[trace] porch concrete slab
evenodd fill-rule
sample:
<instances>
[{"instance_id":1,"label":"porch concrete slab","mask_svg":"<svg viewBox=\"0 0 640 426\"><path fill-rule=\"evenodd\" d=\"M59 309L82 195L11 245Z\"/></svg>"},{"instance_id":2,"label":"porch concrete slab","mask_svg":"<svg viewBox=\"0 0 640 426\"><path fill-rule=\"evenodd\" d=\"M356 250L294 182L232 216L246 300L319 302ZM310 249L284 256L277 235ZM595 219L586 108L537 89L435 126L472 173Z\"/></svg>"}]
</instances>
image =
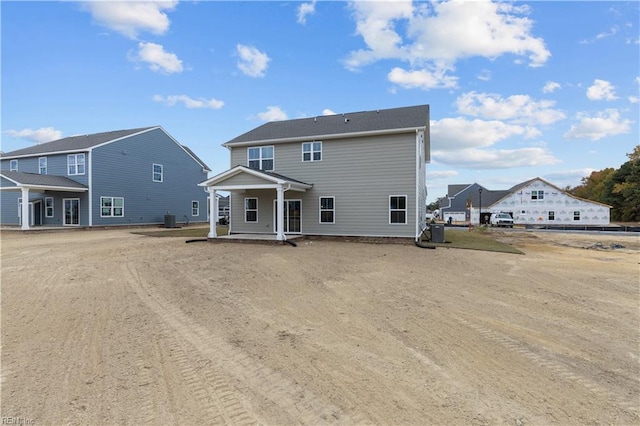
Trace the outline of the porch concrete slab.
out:
<instances>
[{"instance_id":1,"label":"porch concrete slab","mask_svg":"<svg viewBox=\"0 0 640 426\"><path fill-rule=\"evenodd\" d=\"M219 236L216 238L209 238L209 242L243 242L252 243L279 244L283 244L284 242L277 240L275 234L231 234L227 235ZM306 237L303 235L287 235L286 237L288 241L304 239Z\"/></svg>"}]
</instances>

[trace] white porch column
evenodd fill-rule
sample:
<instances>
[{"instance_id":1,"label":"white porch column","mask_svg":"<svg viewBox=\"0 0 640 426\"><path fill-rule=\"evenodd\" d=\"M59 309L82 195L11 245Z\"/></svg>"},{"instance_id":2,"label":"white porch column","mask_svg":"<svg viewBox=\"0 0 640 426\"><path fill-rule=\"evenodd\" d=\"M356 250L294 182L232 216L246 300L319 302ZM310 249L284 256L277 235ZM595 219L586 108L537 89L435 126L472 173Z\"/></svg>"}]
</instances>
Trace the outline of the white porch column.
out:
<instances>
[{"instance_id":1,"label":"white porch column","mask_svg":"<svg viewBox=\"0 0 640 426\"><path fill-rule=\"evenodd\" d=\"M29 189L24 187L20 190L22 191L22 195L21 216L22 221L21 230L29 230L30 228L29 224L30 220L29 213Z\"/></svg>"},{"instance_id":2,"label":"white porch column","mask_svg":"<svg viewBox=\"0 0 640 426\"><path fill-rule=\"evenodd\" d=\"M277 187L277 232L276 239L279 241L284 241L286 238L284 232L284 189L282 184L278 184Z\"/></svg>"},{"instance_id":3,"label":"white porch column","mask_svg":"<svg viewBox=\"0 0 640 426\"><path fill-rule=\"evenodd\" d=\"M217 238L216 225L217 220L218 216L216 190L214 189L209 189L209 206L210 212L209 216L210 228L208 235L208 238Z\"/></svg>"}]
</instances>

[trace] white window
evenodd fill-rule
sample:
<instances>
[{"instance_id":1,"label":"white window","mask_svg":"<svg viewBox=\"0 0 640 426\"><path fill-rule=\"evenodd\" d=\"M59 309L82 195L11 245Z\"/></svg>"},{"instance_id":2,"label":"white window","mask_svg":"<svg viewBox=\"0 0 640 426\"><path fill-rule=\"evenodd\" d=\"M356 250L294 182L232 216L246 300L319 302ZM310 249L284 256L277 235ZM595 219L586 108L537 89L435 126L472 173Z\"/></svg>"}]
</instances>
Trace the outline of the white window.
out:
<instances>
[{"instance_id":1,"label":"white window","mask_svg":"<svg viewBox=\"0 0 640 426\"><path fill-rule=\"evenodd\" d=\"M101 197L101 217L124 217L124 197Z\"/></svg>"},{"instance_id":2,"label":"white window","mask_svg":"<svg viewBox=\"0 0 640 426\"><path fill-rule=\"evenodd\" d=\"M531 194L531 199L534 200L543 200L544 198L544 191L542 190L537 190L539 191L533 190Z\"/></svg>"},{"instance_id":3,"label":"white window","mask_svg":"<svg viewBox=\"0 0 640 426\"><path fill-rule=\"evenodd\" d=\"M550 221L554 221L555 219L555 212L553 211L549 211L548 214L548 220Z\"/></svg>"},{"instance_id":4,"label":"white window","mask_svg":"<svg viewBox=\"0 0 640 426\"><path fill-rule=\"evenodd\" d=\"M407 224L407 196L405 195L398 196L394 195L389 197L389 224Z\"/></svg>"},{"instance_id":5,"label":"white window","mask_svg":"<svg viewBox=\"0 0 640 426\"><path fill-rule=\"evenodd\" d=\"M331 224L335 223L335 197L331 196L332 197L320 197L319 208L319 222L322 224Z\"/></svg>"},{"instance_id":6,"label":"white window","mask_svg":"<svg viewBox=\"0 0 640 426\"><path fill-rule=\"evenodd\" d=\"M10 160L10 171L18 171L18 160L16 159L12 160Z\"/></svg>"},{"instance_id":7,"label":"white window","mask_svg":"<svg viewBox=\"0 0 640 426\"><path fill-rule=\"evenodd\" d=\"M81 154L71 154L67 156L68 175L85 175L85 154L83 153Z\"/></svg>"},{"instance_id":8,"label":"white window","mask_svg":"<svg viewBox=\"0 0 640 426\"><path fill-rule=\"evenodd\" d=\"M302 161L305 162L322 161L322 142L306 142L302 144Z\"/></svg>"},{"instance_id":9,"label":"white window","mask_svg":"<svg viewBox=\"0 0 640 426\"><path fill-rule=\"evenodd\" d=\"M192 216L199 216L199 201L192 201Z\"/></svg>"},{"instance_id":10,"label":"white window","mask_svg":"<svg viewBox=\"0 0 640 426\"><path fill-rule=\"evenodd\" d=\"M46 175L47 173L47 157L39 157L38 164L39 162L39 174Z\"/></svg>"},{"instance_id":11,"label":"white window","mask_svg":"<svg viewBox=\"0 0 640 426\"><path fill-rule=\"evenodd\" d=\"M152 178L153 182L163 182L163 165L159 164L153 164L152 171Z\"/></svg>"},{"instance_id":12,"label":"white window","mask_svg":"<svg viewBox=\"0 0 640 426\"><path fill-rule=\"evenodd\" d=\"M263 147L254 147L248 148L248 167L259 170L270 171L274 170L274 146L265 146Z\"/></svg>"},{"instance_id":13,"label":"white window","mask_svg":"<svg viewBox=\"0 0 640 426\"><path fill-rule=\"evenodd\" d=\"M258 198L245 198L245 222L258 222Z\"/></svg>"},{"instance_id":14,"label":"white window","mask_svg":"<svg viewBox=\"0 0 640 426\"><path fill-rule=\"evenodd\" d=\"M45 217L50 218L54 217L54 198L52 197L45 197Z\"/></svg>"}]
</instances>

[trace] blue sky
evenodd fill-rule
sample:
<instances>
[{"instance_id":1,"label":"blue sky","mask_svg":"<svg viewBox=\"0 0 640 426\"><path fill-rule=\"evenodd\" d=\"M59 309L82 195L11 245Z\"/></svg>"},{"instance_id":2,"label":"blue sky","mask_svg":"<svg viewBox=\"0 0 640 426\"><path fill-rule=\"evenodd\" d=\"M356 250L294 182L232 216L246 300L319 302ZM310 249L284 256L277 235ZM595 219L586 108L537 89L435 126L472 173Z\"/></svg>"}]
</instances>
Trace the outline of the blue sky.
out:
<instances>
[{"instance_id":1,"label":"blue sky","mask_svg":"<svg viewBox=\"0 0 640 426\"><path fill-rule=\"evenodd\" d=\"M537 176L559 186L576 185L593 170L620 166L639 142L640 62L640 2L499 2L477 1L424 2L398 1L348 2L205 1L81 2L1 2L2 69L1 87L2 151L6 152L71 135L159 125L180 142L192 148L217 174L229 168L229 154L219 145L267 121L423 104L431 105L432 162L427 167L428 202L446 194L447 184L478 183L490 189L504 189Z\"/></svg>"}]
</instances>

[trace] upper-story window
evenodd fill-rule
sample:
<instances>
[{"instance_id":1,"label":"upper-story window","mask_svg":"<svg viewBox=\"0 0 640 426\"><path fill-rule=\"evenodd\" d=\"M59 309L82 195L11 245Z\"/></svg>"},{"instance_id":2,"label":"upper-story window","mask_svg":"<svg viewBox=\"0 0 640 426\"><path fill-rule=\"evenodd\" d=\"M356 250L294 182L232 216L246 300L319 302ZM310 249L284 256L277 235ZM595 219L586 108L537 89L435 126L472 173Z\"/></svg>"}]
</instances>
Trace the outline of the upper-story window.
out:
<instances>
[{"instance_id":1,"label":"upper-story window","mask_svg":"<svg viewBox=\"0 0 640 426\"><path fill-rule=\"evenodd\" d=\"M47 174L47 157L39 157L38 164L39 162L39 173L45 175Z\"/></svg>"},{"instance_id":2,"label":"upper-story window","mask_svg":"<svg viewBox=\"0 0 640 426\"><path fill-rule=\"evenodd\" d=\"M267 171L274 171L274 146L265 146L263 147L254 147L248 148L248 167L255 169Z\"/></svg>"},{"instance_id":3,"label":"upper-story window","mask_svg":"<svg viewBox=\"0 0 640 426\"><path fill-rule=\"evenodd\" d=\"M159 164L153 164L152 171L153 176L152 177L153 182L163 182L163 165Z\"/></svg>"},{"instance_id":4,"label":"upper-story window","mask_svg":"<svg viewBox=\"0 0 640 426\"><path fill-rule=\"evenodd\" d=\"M533 190L531 193L531 199L534 200L543 200L544 198L544 191L542 190Z\"/></svg>"},{"instance_id":5,"label":"upper-story window","mask_svg":"<svg viewBox=\"0 0 640 426\"><path fill-rule=\"evenodd\" d=\"M67 156L68 175L85 175L85 153L80 154L71 154Z\"/></svg>"},{"instance_id":6,"label":"upper-story window","mask_svg":"<svg viewBox=\"0 0 640 426\"><path fill-rule=\"evenodd\" d=\"M322 161L322 142L306 142L302 144L302 162Z\"/></svg>"},{"instance_id":7,"label":"upper-story window","mask_svg":"<svg viewBox=\"0 0 640 426\"><path fill-rule=\"evenodd\" d=\"M10 171L18 171L18 160L16 159L12 160L10 160Z\"/></svg>"}]
</instances>

